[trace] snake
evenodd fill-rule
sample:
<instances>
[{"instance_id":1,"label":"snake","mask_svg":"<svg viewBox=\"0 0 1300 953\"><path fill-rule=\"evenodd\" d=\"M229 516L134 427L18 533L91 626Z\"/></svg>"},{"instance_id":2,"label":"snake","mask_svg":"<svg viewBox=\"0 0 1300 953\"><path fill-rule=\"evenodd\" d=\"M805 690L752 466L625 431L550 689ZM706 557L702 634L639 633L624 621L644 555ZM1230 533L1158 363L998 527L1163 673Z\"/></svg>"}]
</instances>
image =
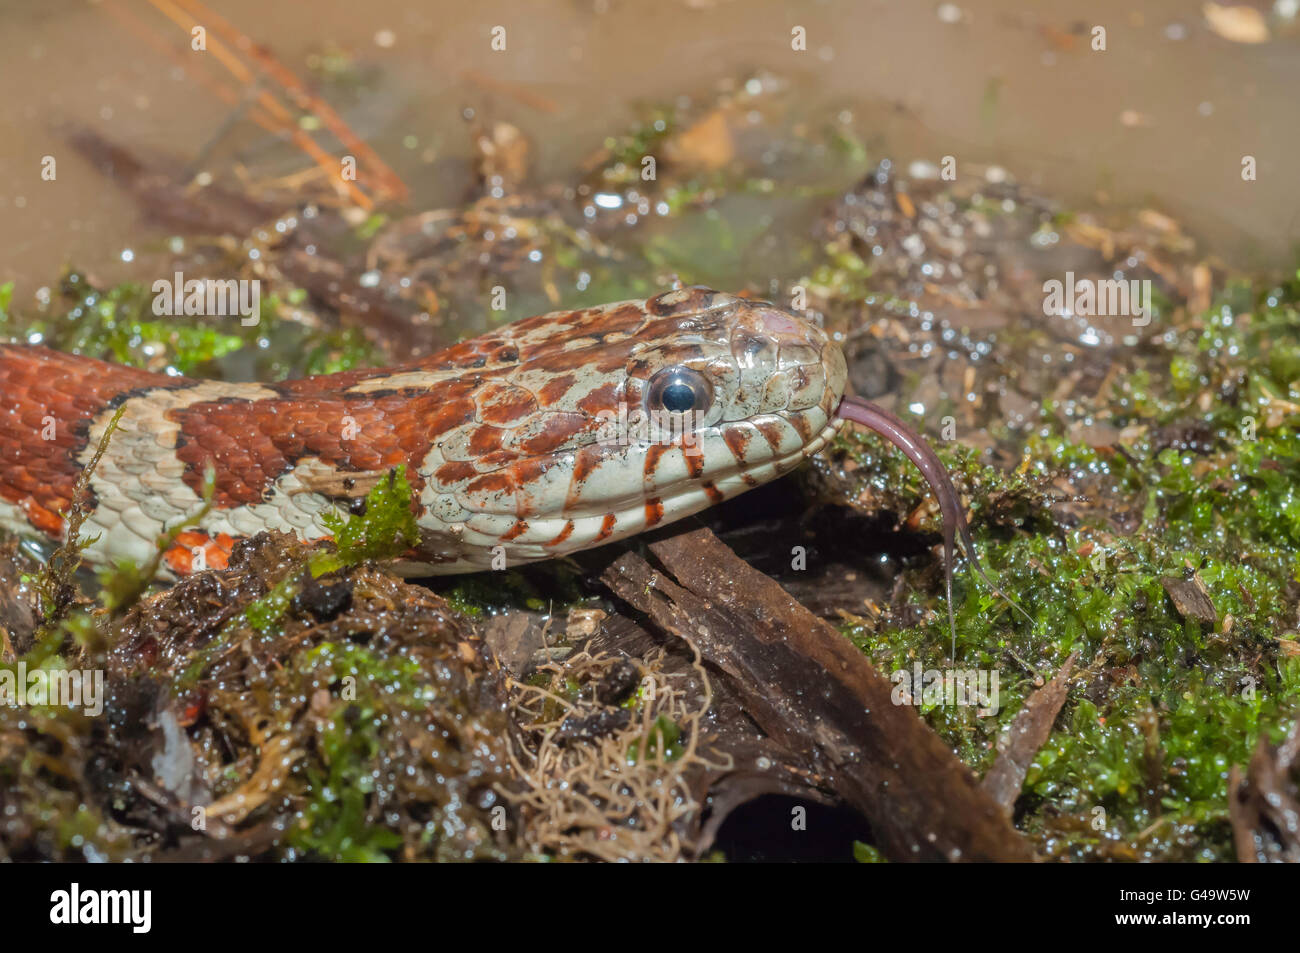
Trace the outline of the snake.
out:
<instances>
[{"instance_id":1,"label":"snake","mask_svg":"<svg viewBox=\"0 0 1300 953\"><path fill-rule=\"evenodd\" d=\"M788 473L821 450L850 419L892 441L921 470L941 505L950 626L954 540L959 533L970 561L981 571L959 496L939 459L918 433L884 409L845 394L847 374L843 349L817 322L771 303L696 286L674 288L648 298L531 316L409 362L272 383L206 380L161 374L29 344L0 344L0 529L65 542L75 496L82 519L83 558L92 564L128 560L147 565L170 528L177 526L158 566L164 580L227 566L235 545L266 530L283 531L311 544L333 535L325 517L355 514L377 482L404 465L419 539L393 566L405 576L469 573L561 557L667 525ZM99 451L88 480L78 481Z\"/></svg>"}]
</instances>

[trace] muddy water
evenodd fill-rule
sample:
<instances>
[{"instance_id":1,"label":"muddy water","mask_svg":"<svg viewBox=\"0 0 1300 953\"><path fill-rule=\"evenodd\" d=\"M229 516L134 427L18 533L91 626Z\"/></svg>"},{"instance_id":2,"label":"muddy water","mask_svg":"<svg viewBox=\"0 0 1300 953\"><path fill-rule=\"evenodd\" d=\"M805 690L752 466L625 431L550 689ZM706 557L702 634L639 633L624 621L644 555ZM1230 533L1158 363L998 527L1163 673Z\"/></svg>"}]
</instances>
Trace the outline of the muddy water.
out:
<instances>
[{"instance_id":1,"label":"muddy water","mask_svg":"<svg viewBox=\"0 0 1300 953\"><path fill-rule=\"evenodd\" d=\"M321 79L320 57L340 48L354 58L352 79L319 85L348 122L412 185L414 209L459 203L469 178L463 109L471 106L520 125L537 142L540 176L560 175L635 117L637 104L706 93L719 81L766 69L792 84L808 121L845 116L871 156L1000 163L1033 187L1068 203L1152 204L1181 218L1208 246L1242 267L1286 266L1300 237L1296 165L1300 142L1296 89L1300 89L1300 32L1265 4L1273 38L1258 46L1230 42L1211 32L1196 3L1146 2L1139 13L1120 0L1067 3L860 3L674 2L413 3L396 0L214 0L213 7L302 75ZM138 277L121 253L164 237L141 222L139 211L65 144L59 129L88 124L115 140L192 161L231 111L195 80L186 33L142 0L5 0L0 11L0 280L16 280L19 303L71 262L109 280ZM235 123L208 152L210 163L242 163L255 175L283 174L303 167L302 155L247 123ZM507 28L507 51L492 52L488 31L497 23ZM1258 181L1242 182L1242 156L1257 157ZM806 28L807 51L791 50L791 28ZM1092 51L1090 30L1106 27L1106 51ZM56 157L57 179L43 182L40 161ZM840 167L826 187L846 186L852 177Z\"/></svg>"}]
</instances>

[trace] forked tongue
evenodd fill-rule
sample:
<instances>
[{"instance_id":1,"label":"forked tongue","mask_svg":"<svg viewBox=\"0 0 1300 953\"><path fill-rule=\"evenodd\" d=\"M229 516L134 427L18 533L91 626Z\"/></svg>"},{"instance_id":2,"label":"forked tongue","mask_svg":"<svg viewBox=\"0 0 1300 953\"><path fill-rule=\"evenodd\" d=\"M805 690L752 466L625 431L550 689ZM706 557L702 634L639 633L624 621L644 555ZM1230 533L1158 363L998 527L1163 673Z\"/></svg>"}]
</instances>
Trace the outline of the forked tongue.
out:
<instances>
[{"instance_id":1,"label":"forked tongue","mask_svg":"<svg viewBox=\"0 0 1300 953\"><path fill-rule=\"evenodd\" d=\"M991 579L980 563L958 494L944 465L922 437L893 414L860 398L844 396L836 413L838 417L863 425L880 435L900 449L917 467L925 478L938 501L941 513L944 548L945 585L952 642L952 658L956 656L956 633L953 597L953 574L956 535L960 534L969 562L990 587L1033 624L1032 618Z\"/></svg>"}]
</instances>

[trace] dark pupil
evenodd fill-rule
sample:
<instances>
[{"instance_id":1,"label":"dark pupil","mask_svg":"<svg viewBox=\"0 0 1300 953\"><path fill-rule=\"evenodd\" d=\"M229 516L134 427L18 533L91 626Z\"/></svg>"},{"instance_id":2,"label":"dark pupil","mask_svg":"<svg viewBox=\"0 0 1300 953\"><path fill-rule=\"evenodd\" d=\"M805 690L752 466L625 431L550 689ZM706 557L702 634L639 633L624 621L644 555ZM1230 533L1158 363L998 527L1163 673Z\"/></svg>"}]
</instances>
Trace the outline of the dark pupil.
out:
<instances>
[{"instance_id":1,"label":"dark pupil","mask_svg":"<svg viewBox=\"0 0 1300 953\"><path fill-rule=\"evenodd\" d=\"M670 384L662 391L662 401L664 408L670 412L685 412L692 409L695 397L693 389L687 384L678 382Z\"/></svg>"}]
</instances>

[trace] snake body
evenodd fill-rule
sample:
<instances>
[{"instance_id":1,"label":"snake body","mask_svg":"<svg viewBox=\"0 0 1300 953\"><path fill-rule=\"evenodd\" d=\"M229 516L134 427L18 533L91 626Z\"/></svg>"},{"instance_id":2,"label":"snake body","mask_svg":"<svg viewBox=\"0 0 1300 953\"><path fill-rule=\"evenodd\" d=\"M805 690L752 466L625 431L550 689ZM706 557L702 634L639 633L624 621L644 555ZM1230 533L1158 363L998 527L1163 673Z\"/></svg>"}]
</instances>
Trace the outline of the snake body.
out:
<instances>
[{"instance_id":1,"label":"snake body","mask_svg":"<svg viewBox=\"0 0 1300 953\"><path fill-rule=\"evenodd\" d=\"M0 528L63 540L77 482L118 408L125 408L83 495L83 536L99 535L83 554L92 562L151 559L160 536L202 509L206 470L215 474L213 506L166 551L162 571L170 576L225 565L234 543L268 529L288 531L309 542L331 535L322 514L349 512L390 469L405 464L421 540L398 569L408 574L469 572L488 568L502 554L510 565L561 556L667 524L779 476L819 450L843 422L835 415L845 388L845 362L839 347L817 325L772 305L700 288L679 288L650 298L530 317L408 364L272 383L217 382L162 375L33 346L0 344Z\"/></svg>"}]
</instances>

